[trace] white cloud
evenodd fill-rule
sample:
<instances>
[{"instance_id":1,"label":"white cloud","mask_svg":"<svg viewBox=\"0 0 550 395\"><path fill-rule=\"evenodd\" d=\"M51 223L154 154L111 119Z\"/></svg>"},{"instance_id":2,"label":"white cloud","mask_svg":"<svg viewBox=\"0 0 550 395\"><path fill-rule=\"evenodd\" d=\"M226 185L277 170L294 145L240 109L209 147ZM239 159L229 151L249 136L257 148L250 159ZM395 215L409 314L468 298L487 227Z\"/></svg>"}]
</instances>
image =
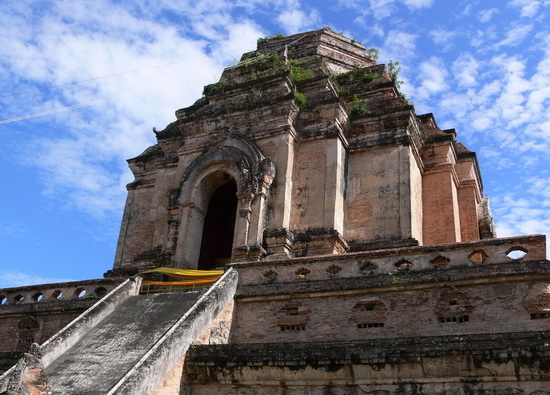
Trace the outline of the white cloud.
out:
<instances>
[{"instance_id":1,"label":"white cloud","mask_svg":"<svg viewBox=\"0 0 550 395\"><path fill-rule=\"evenodd\" d=\"M320 18L318 13L316 10L312 10L307 13L300 9L297 8L285 10L278 15L276 19L282 26L286 34L294 34L299 32L308 30L314 28L319 25Z\"/></svg>"},{"instance_id":2,"label":"white cloud","mask_svg":"<svg viewBox=\"0 0 550 395\"><path fill-rule=\"evenodd\" d=\"M521 16L526 17L532 17L536 15L542 3L538 0L513 0L508 3L511 6L521 8Z\"/></svg>"},{"instance_id":3,"label":"white cloud","mask_svg":"<svg viewBox=\"0 0 550 395\"><path fill-rule=\"evenodd\" d=\"M398 60L404 63L405 60L414 56L416 49L416 43L417 35L401 31L391 30L393 31L389 31L385 39L384 45L381 49L381 58Z\"/></svg>"},{"instance_id":4,"label":"white cloud","mask_svg":"<svg viewBox=\"0 0 550 395\"><path fill-rule=\"evenodd\" d=\"M458 33L457 31L439 30L433 30L435 31L430 31L429 35L432 40L437 44L444 46L449 46L447 45L451 44L452 40L457 37Z\"/></svg>"},{"instance_id":5,"label":"white cloud","mask_svg":"<svg viewBox=\"0 0 550 395\"><path fill-rule=\"evenodd\" d=\"M546 178L539 176L530 178L528 181L529 183L529 192L542 198L542 206L546 207L550 207L550 177Z\"/></svg>"},{"instance_id":6,"label":"white cloud","mask_svg":"<svg viewBox=\"0 0 550 395\"><path fill-rule=\"evenodd\" d=\"M220 13L212 13L203 25L195 25L196 33L213 41L183 36L172 26L167 26L160 20L145 20L132 14L130 10L99 1L85 5L77 2L57 2L42 16L34 12L33 18L25 18L26 7L16 5L0 15L0 24L6 27L0 34L3 44L0 48L0 60L10 68L10 80L24 79L41 87L92 79L88 82L36 93L30 101L25 94L6 98L7 108L11 109L10 118L116 96L116 101L50 116L47 120L56 122L60 127L56 134L37 134L30 139L33 145L27 147L29 155L20 161L37 167L45 181L46 193L63 197L68 203L99 218L121 209L126 192L123 185L132 180L124 159L135 156L154 142L152 125L161 129L174 119L174 110L191 104L201 96L202 87L218 79L224 66L231 58L255 47L255 41L262 33L256 24L245 18L236 21L228 14L221 13L230 3L219 1L210 2L210 6ZM16 83L8 87L5 80L3 90L15 92L23 90ZM138 69L148 69L139 72L126 73Z\"/></svg>"},{"instance_id":7,"label":"white cloud","mask_svg":"<svg viewBox=\"0 0 550 395\"><path fill-rule=\"evenodd\" d=\"M473 106L472 100L469 93L463 93L459 94L444 95L439 102L439 106L442 116L450 117L455 117L459 119L466 117L471 110Z\"/></svg>"},{"instance_id":8,"label":"white cloud","mask_svg":"<svg viewBox=\"0 0 550 395\"><path fill-rule=\"evenodd\" d=\"M550 205L549 201L550 195L550 177L538 176L524 180L521 184L517 186L518 192L514 191L509 192L492 199L492 205L495 216L498 237L503 237L532 234L545 234L550 228ZM550 254L550 245L547 245L547 254Z\"/></svg>"},{"instance_id":9,"label":"white cloud","mask_svg":"<svg viewBox=\"0 0 550 395\"><path fill-rule=\"evenodd\" d=\"M398 3L401 3L411 10L431 7L435 0L370 0L366 1L358 0L339 0L338 6L342 7L352 9L362 15L373 15L376 20L381 20L389 17L399 11Z\"/></svg>"},{"instance_id":10,"label":"white cloud","mask_svg":"<svg viewBox=\"0 0 550 395\"><path fill-rule=\"evenodd\" d=\"M490 25L484 29L476 30L474 34L470 34L470 42L473 47L478 48L482 48L487 45L487 43L491 42L497 39L498 35L496 27L492 25Z\"/></svg>"},{"instance_id":11,"label":"white cloud","mask_svg":"<svg viewBox=\"0 0 550 395\"><path fill-rule=\"evenodd\" d=\"M476 78L479 72L479 68L480 66L478 60L474 58L471 54L467 53L462 55L457 59L453 62L452 67L453 74L457 83L459 87L471 87L477 85L478 83Z\"/></svg>"},{"instance_id":12,"label":"white cloud","mask_svg":"<svg viewBox=\"0 0 550 395\"><path fill-rule=\"evenodd\" d=\"M505 85L496 103L502 110L502 115L508 120L509 120L521 111L523 110L522 104L524 103L525 99L524 93L530 89L530 82L524 78L525 74L525 62L516 57L511 57L505 56L499 56L493 59L493 63L501 68L505 81Z\"/></svg>"},{"instance_id":13,"label":"white cloud","mask_svg":"<svg viewBox=\"0 0 550 395\"><path fill-rule=\"evenodd\" d=\"M11 224L4 224L0 226L0 236L5 237L23 237L26 233L27 235L27 229L26 229L19 223L13 223Z\"/></svg>"},{"instance_id":14,"label":"white cloud","mask_svg":"<svg viewBox=\"0 0 550 395\"><path fill-rule=\"evenodd\" d=\"M74 280L63 278L50 277L46 277L31 275L18 271L12 271L0 270L0 288L8 288L24 286L29 285L34 285L73 281Z\"/></svg>"},{"instance_id":15,"label":"white cloud","mask_svg":"<svg viewBox=\"0 0 550 395\"><path fill-rule=\"evenodd\" d=\"M461 17L466 17L470 15L472 11L473 6L471 5L473 4L468 4L464 9L463 8L458 16Z\"/></svg>"},{"instance_id":16,"label":"white cloud","mask_svg":"<svg viewBox=\"0 0 550 395\"><path fill-rule=\"evenodd\" d=\"M214 43L212 47L211 54L212 59L215 59L220 62L225 66L232 60L246 52L256 49L256 42L259 37L265 36L265 33L254 22L247 20L243 20L238 23L234 23L228 26L224 37ZM217 79L222 73L217 74L213 79Z\"/></svg>"},{"instance_id":17,"label":"white cloud","mask_svg":"<svg viewBox=\"0 0 550 395\"><path fill-rule=\"evenodd\" d=\"M421 63L419 69L420 86L417 88L415 98L421 100L425 100L436 94L440 93L448 89L447 76L448 78L448 72L442 59L435 57L433 57Z\"/></svg>"},{"instance_id":18,"label":"white cloud","mask_svg":"<svg viewBox=\"0 0 550 395\"><path fill-rule=\"evenodd\" d=\"M483 10L478 13L478 20L482 23L486 23L490 21L494 15L498 14L499 13L498 9L494 8L489 9Z\"/></svg>"},{"instance_id":19,"label":"white cloud","mask_svg":"<svg viewBox=\"0 0 550 395\"><path fill-rule=\"evenodd\" d=\"M411 8L420 8L429 7L433 4L433 0L403 0L404 4Z\"/></svg>"},{"instance_id":20,"label":"white cloud","mask_svg":"<svg viewBox=\"0 0 550 395\"><path fill-rule=\"evenodd\" d=\"M488 114L485 116L480 112L474 112L472 119L473 118L471 125L475 131L485 131L490 129L493 124L494 120L494 118Z\"/></svg>"},{"instance_id":21,"label":"white cloud","mask_svg":"<svg viewBox=\"0 0 550 395\"><path fill-rule=\"evenodd\" d=\"M532 30L534 26L530 25L518 25L508 31L505 38L495 45L497 48L503 46L516 46L522 43Z\"/></svg>"},{"instance_id":22,"label":"white cloud","mask_svg":"<svg viewBox=\"0 0 550 395\"><path fill-rule=\"evenodd\" d=\"M386 18L390 16L399 9L393 4L395 0L370 0L368 5L363 2L358 2L358 7L361 8L365 7L369 11L374 15L375 19L379 19L378 20Z\"/></svg>"},{"instance_id":23,"label":"white cloud","mask_svg":"<svg viewBox=\"0 0 550 395\"><path fill-rule=\"evenodd\" d=\"M520 165L525 168L534 168L546 162L547 152L550 148L550 45L546 43L547 47L537 61L503 53L482 61L470 54L462 55L454 61L451 69L457 84L451 97L442 96L440 101L433 100L441 113L455 120L457 126L462 125L461 135L477 139L477 144L482 146L479 150L484 157L492 159L488 162L491 167L502 169L514 169ZM421 99L437 94L436 90L431 93L424 80L420 80L416 91ZM490 157L493 147L497 148L499 153L498 157ZM522 155L521 163L516 159Z\"/></svg>"}]
</instances>

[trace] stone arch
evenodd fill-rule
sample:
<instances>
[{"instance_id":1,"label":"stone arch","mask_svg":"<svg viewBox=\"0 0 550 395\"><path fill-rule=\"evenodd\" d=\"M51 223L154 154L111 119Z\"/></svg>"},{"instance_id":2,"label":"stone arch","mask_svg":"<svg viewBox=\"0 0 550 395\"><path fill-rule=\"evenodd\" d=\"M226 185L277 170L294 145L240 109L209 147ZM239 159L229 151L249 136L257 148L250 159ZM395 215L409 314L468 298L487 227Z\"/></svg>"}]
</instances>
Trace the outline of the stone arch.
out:
<instances>
[{"instance_id":1,"label":"stone arch","mask_svg":"<svg viewBox=\"0 0 550 395\"><path fill-rule=\"evenodd\" d=\"M237 205L233 243L233 260L250 260L249 251L263 251L262 244L268 193L275 174L274 164L264 157L256 146L243 138L231 135L215 144L210 151L204 153L194 160L184 173L180 186L176 194L172 196L171 206L181 208L177 212L177 217L170 218L168 222L177 224L178 228L175 245L176 266L197 268L205 218L210 200L215 191L230 180L234 180L236 187ZM246 252L245 256L240 255L242 251Z\"/></svg>"},{"instance_id":2,"label":"stone arch","mask_svg":"<svg viewBox=\"0 0 550 395\"><path fill-rule=\"evenodd\" d=\"M227 169L237 181L239 196L250 194L254 196L265 183L269 189L275 174L275 169L272 161L264 157L255 144L237 136L230 136L219 143L211 150L201 155L192 162L185 172L176 197L176 204L184 205L193 204L195 196L195 191L198 185L198 180L219 168Z\"/></svg>"}]
</instances>

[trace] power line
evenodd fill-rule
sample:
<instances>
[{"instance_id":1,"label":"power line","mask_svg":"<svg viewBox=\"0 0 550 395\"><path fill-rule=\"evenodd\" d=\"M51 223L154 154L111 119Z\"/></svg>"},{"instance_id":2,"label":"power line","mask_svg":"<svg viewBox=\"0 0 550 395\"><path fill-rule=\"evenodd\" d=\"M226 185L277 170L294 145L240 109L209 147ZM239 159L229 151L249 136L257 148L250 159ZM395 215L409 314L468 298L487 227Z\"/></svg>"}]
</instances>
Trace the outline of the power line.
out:
<instances>
[{"instance_id":1,"label":"power line","mask_svg":"<svg viewBox=\"0 0 550 395\"><path fill-rule=\"evenodd\" d=\"M0 98L2 98L36 92L48 90L94 81L144 71L160 68L182 63L208 58L209 56L205 56L189 59L184 59L173 62L160 65L127 71L94 78L56 85L48 87L40 88L19 92L4 95L0 95ZM90 106L116 99L113 97L111 98L101 99L80 104L60 108L13 118L5 120L1 120L0 124L5 124L22 120L34 118L38 117ZM235 52L243 52L242 48L230 51L222 52L222 54L227 54Z\"/></svg>"},{"instance_id":2,"label":"power line","mask_svg":"<svg viewBox=\"0 0 550 395\"><path fill-rule=\"evenodd\" d=\"M106 98L88 102L79 104L46 111L42 112L18 117L0 121L0 124L4 124L18 121L57 113L79 108L86 107L110 101L115 99L117 97L112 97L110 98Z\"/></svg>"},{"instance_id":3,"label":"power line","mask_svg":"<svg viewBox=\"0 0 550 395\"><path fill-rule=\"evenodd\" d=\"M177 61L165 64L132 70L99 77L96 77L84 80L76 81L48 87L33 89L25 91L1 95L0 94L0 98L2 98L36 92L64 87L109 78L128 74L160 68L182 63L194 61L204 59L210 57L206 55L204 56L191 59L184 59ZM221 54L226 54L243 51L242 49L231 50L233 51L222 52Z\"/></svg>"}]
</instances>

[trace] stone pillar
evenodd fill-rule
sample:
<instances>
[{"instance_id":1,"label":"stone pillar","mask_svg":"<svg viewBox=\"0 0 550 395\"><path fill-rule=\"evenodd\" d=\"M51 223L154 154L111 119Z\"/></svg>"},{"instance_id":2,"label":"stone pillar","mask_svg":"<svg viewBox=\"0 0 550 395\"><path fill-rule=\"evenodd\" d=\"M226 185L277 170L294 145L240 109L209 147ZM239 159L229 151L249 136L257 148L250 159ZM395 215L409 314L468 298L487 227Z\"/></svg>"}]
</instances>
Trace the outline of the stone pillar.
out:
<instances>
[{"instance_id":1,"label":"stone pillar","mask_svg":"<svg viewBox=\"0 0 550 395\"><path fill-rule=\"evenodd\" d=\"M263 235L265 228L265 221L267 206L267 196L275 175L275 168L271 160L265 158L248 169L241 169L241 196L239 196L239 212L236 219L234 240L233 244L234 260L238 261L263 259L266 253L261 245L263 240Z\"/></svg>"},{"instance_id":2,"label":"stone pillar","mask_svg":"<svg viewBox=\"0 0 550 395\"><path fill-rule=\"evenodd\" d=\"M264 235L267 252L267 259L284 259L292 256L294 238L290 228L291 217L293 206L293 177L295 154L295 131L291 128L287 133L277 136L276 140L277 148L275 161L277 164L277 170L276 179L277 187L271 203L272 207L270 211L270 228L266 230Z\"/></svg>"},{"instance_id":3,"label":"stone pillar","mask_svg":"<svg viewBox=\"0 0 550 395\"><path fill-rule=\"evenodd\" d=\"M251 219L253 212L252 204L254 197L252 194L245 194L245 196L238 196L239 201L237 210L238 210L235 224L234 247L248 244L248 241Z\"/></svg>"},{"instance_id":4,"label":"stone pillar","mask_svg":"<svg viewBox=\"0 0 550 395\"><path fill-rule=\"evenodd\" d=\"M293 253L294 239L294 235L289 229L285 228L278 228L274 229L270 229L265 232L265 241L268 248L267 251L267 259L273 260L276 259L286 259L292 257Z\"/></svg>"},{"instance_id":5,"label":"stone pillar","mask_svg":"<svg viewBox=\"0 0 550 395\"><path fill-rule=\"evenodd\" d=\"M246 244L251 246L256 245L261 245L263 240L263 232L265 227L266 205L267 201L265 191L264 191L257 194L251 206L251 210L254 214L251 218L249 222L249 229Z\"/></svg>"},{"instance_id":6,"label":"stone pillar","mask_svg":"<svg viewBox=\"0 0 550 395\"><path fill-rule=\"evenodd\" d=\"M324 209L323 229L333 229L342 234L344 233L344 199L345 177L345 163L346 151L343 142L339 137L331 140L327 148L325 169L326 169Z\"/></svg>"}]
</instances>

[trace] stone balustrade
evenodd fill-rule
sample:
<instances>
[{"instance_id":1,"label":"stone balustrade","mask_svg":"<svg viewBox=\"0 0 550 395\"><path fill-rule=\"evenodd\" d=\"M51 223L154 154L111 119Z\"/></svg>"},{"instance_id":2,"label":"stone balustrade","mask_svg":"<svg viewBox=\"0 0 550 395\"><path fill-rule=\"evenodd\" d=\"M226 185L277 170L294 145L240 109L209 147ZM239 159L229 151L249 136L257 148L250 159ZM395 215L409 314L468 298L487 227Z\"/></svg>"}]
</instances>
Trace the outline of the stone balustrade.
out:
<instances>
[{"instance_id":1,"label":"stone balustrade","mask_svg":"<svg viewBox=\"0 0 550 395\"><path fill-rule=\"evenodd\" d=\"M105 279L57 283L0 289L0 309L5 306L9 306L50 302L55 302L72 301L86 299L94 299L101 298L117 286L120 282L119 280Z\"/></svg>"},{"instance_id":2,"label":"stone balustrade","mask_svg":"<svg viewBox=\"0 0 550 395\"><path fill-rule=\"evenodd\" d=\"M305 257L282 261L269 261L238 263L233 265L240 272L240 286L260 284L299 282L307 280L316 281L340 278L349 278L414 271L441 270L469 266L474 266L516 262L532 262L546 260L546 241L544 235L514 237L484 240L472 242L378 250L355 253Z\"/></svg>"}]
</instances>

